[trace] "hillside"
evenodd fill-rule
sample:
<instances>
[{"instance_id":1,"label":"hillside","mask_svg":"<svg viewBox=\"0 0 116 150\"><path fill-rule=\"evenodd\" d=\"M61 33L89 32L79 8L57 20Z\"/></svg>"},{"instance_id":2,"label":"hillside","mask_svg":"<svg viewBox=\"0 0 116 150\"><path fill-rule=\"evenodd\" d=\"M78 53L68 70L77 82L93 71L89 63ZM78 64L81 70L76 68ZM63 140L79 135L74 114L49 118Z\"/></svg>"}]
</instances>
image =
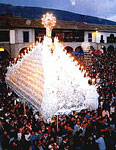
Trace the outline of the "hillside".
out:
<instances>
[{"instance_id":1,"label":"hillside","mask_svg":"<svg viewBox=\"0 0 116 150\"><path fill-rule=\"evenodd\" d=\"M84 22L92 24L96 24L109 25L116 25L116 22L115 22L108 20L96 17L90 16L79 14L74 13L66 11L51 9L44 8L38 7L33 7L15 6L8 4L4 4L0 3L0 13L1 15L4 14L10 13L14 15L12 16L19 16L24 18L39 19L43 16L42 15L46 13L46 12L50 12L54 14L56 16L57 20L70 21Z\"/></svg>"}]
</instances>

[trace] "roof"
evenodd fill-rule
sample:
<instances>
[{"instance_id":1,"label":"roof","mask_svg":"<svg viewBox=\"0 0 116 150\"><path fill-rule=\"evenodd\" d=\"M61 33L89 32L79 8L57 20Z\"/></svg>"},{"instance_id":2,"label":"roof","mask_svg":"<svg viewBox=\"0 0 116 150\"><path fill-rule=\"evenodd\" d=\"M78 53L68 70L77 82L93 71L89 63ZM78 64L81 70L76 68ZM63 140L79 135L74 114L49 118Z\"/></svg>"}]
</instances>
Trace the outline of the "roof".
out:
<instances>
[{"instance_id":1,"label":"roof","mask_svg":"<svg viewBox=\"0 0 116 150\"><path fill-rule=\"evenodd\" d=\"M88 24L83 22L69 21L57 21L57 23L55 27L53 28L56 29L64 29L79 30L94 31L98 30L96 31L109 32L116 32L116 26L108 25L104 25L92 24ZM14 17L10 15L7 15L5 18L5 14L4 16L0 16L0 28L9 28L7 29L14 28L12 29L17 28L44 28L42 24L41 25L41 20L39 19L29 19L18 17Z\"/></svg>"}]
</instances>

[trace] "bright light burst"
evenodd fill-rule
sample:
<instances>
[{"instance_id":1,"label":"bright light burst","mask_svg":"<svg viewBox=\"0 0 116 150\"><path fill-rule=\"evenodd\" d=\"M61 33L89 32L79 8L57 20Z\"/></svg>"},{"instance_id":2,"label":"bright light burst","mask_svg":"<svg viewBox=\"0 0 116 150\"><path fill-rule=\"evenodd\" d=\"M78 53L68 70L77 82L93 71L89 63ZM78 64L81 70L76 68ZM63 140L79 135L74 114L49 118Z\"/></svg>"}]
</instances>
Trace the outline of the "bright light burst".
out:
<instances>
[{"instance_id":1,"label":"bright light burst","mask_svg":"<svg viewBox=\"0 0 116 150\"><path fill-rule=\"evenodd\" d=\"M55 36L53 44L52 39L45 35L43 43L37 43L37 45L29 46L32 48L26 53L22 54L22 59L15 59L15 63L8 67L8 71L6 75L6 82L20 97L24 98L37 108L40 112L44 119L50 118L54 115L60 113L70 114L73 111L79 111L82 109L87 108L92 110L98 108L98 96L95 84L91 86L88 84L89 76L84 77L86 72L83 66L81 66L81 70L79 70L80 66L78 62L69 54L64 51L64 47L58 41L58 40ZM43 16L43 24L51 26L55 26L55 17L52 25L50 19L46 20L45 16ZM54 49L53 53L51 53L50 48Z\"/></svg>"},{"instance_id":2,"label":"bright light burst","mask_svg":"<svg viewBox=\"0 0 116 150\"><path fill-rule=\"evenodd\" d=\"M56 17L52 15L54 14L51 13L47 13L43 15L42 19L42 23L46 29L46 36L51 38L51 33L53 28L56 24Z\"/></svg>"},{"instance_id":3,"label":"bright light burst","mask_svg":"<svg viewBox=\"0 0 116 150\"><path fill-rule=\"evenodd\" d=\"M48 27L46 26L50 26L54 27L56 24L56 17L51 13L47 13L43 15L42 20L42 24L43 24L46 29Z\"/></svg>"}]
</instances>

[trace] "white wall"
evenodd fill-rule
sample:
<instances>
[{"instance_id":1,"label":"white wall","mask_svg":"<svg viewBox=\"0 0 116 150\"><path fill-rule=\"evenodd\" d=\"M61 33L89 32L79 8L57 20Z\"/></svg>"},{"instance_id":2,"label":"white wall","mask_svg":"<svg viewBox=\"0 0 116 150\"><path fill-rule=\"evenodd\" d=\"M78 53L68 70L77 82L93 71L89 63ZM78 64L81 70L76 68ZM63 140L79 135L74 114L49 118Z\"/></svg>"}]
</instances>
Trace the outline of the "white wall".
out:
<instances>
[{"instance_id":1,"label":"white wall","mask_svg":"<svg viewBox=\"0 0 116 150\"><path fill-rule=\"evenodd\" d=\"M84 41L87 42L88 42L88 33L93 33L91 32L84 32Z\"/></svg>"},{"instance_id":2,"label":"white wall","mask_svg":"<svg viewBox=\"0 0 116 150\"><path fill-rule=\"evenodd\" d=\"M29 44L31 42L35 42L35 34L34 29L16 29L15 32L16 30L15 35L16 39L16 43L23 43L23 32L25 31L29 32Z\"/></svg>"},{"instance_id":3,"label":"white wall","mask_svg":"<svg viewBox=\"0 0 116 150\"><path fill-rule=\"evenodd\" d=\"M10 44L15 44L15 30L10 30Z\"/></svg>"},{"instance_id":4,"label":"white wall","mask_svg":"<svg viewBox=\"0 0 116 150\"><path fill-rule=\"evenodd\" d=\"M100 31L94 32L90 31L90 32L89 31L85 31L84 34L84 38L85 42L88 42L88 33L91 33L92 33L92 42L99 43L100 43L101 37L102 34L103 36L104 43L107 43L107 37L111 36L110 35L110 34L114 34L115 38L116 37L116 33L113 33L109 32L111 33L105 32L98 32Z\"/></svg>"},{"instance_id":5,"label":"white wall","mask_svg":"<svg viewBox=\"0 0 116 150\"><path fill-rule=\"evenodd\" d=\"M62 43L64 47L69 46L73 48L73 51L75 51L75 49L79 46L81 46L82 42L64 42Z\"/></svg>"}]
</instances>

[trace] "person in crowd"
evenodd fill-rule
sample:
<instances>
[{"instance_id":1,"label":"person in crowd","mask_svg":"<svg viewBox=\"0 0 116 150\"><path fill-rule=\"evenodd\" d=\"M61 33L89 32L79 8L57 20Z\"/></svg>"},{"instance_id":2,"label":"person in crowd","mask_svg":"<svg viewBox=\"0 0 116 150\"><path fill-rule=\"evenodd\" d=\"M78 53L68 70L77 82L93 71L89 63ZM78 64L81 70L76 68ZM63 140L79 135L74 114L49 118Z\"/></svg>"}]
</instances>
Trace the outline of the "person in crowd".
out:
<instances>
[{"instance_id":1,"label":"person in crowd","mask_svg":"<svg viewBox=\"0 0 116 150\"><path fill-rule=\"evenodd\" d=\"M104 135L102 135L98 136L98 138L94 141L97 143L98 143L99 150L106 150L106 146L104 138Z\"/></svg>"},{"instance_id":2,"label":"person in crowd","mask_svg":"<svg viewBox=\"0 0 116 150\"><path fill-rule=\"evenodd\" d=\"M5 79L5 74L7 70L8 60L0 61L2 68L0 72L0 85L1 83L0 90L0 140L1 146L3 150L59 150L74 150L78 149L83 150L90 149L90 148L98 150L114 150L116 146L116 112L116 81L115 77L116 73L116 54L107 52L103 54L96 56L92 56L91 64L89 62L85 64L88 72L89 72L90 77L94 77L97 81L96 83L97 89L99 96L98 101L99 99L99 106L97 110L92 111L85 109L80 112L76 112L76 111L71 114L67 115L54 116L49 123L44 121L40 115L39 110L35 111L34 107L26 103L26 114L24 113L24 109L22 100L11 89L6 86ZM80 62L84 64L83 57ZM57 118L58 116L58 130L57 127Z\"/></svg>"}]
</instances>

